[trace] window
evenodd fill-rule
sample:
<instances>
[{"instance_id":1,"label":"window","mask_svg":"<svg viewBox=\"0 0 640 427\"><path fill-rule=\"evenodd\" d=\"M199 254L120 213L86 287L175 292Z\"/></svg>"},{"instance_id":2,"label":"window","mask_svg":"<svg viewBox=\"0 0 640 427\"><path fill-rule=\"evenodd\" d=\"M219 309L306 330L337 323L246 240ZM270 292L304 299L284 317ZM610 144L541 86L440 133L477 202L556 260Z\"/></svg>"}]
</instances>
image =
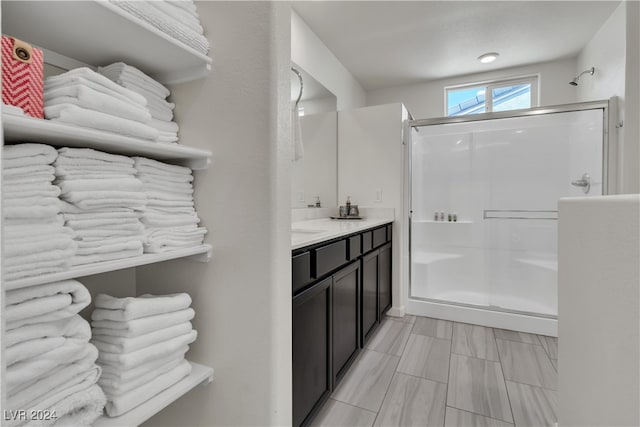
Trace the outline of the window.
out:
<instances>
[{"instance_id":1,"label":"window","mask_svg":"<svg viewBox=\"0 0 640 427\"><path fill-rule=\"evenodd\" d=\"M465 85L445 88L446 94L446 116L454 116L521 109L537 106L537 76L530 77Z\"/></svg>"}]
</instances>

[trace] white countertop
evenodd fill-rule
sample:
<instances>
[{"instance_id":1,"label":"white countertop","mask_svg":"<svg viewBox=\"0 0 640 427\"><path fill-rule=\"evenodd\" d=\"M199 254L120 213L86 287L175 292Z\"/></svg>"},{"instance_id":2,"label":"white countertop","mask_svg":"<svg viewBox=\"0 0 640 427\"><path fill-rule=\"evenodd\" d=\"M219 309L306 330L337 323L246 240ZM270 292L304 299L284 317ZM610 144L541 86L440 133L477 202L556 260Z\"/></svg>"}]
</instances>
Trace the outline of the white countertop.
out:
<instances>
[{"instance_id":1,"label":"white countertop","mask_svg":"<svg viewBox=\"0 0 640 427\"><path fill-rule=\"evenodd\" d=\"M336 220L328 218L318 219L295 222L291 223L291 240L292 250L329 240L392 222L392 219L384 218L372 218L357 220Z\"/></svg>"}]
</instances>

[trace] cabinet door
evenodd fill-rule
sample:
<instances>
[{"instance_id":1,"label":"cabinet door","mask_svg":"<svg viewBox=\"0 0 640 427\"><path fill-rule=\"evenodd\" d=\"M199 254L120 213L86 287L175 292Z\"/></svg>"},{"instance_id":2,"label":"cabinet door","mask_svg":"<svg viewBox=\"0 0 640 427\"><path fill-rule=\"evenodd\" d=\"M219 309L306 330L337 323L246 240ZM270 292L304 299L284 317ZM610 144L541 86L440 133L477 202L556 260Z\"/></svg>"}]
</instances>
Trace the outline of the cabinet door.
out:
<instances>
[{"instance_id":1,"label":"cabinet door","mask_svg":"<svg viewBox=\"0 0 640 427\"><path fill-rule=\"evenodd\" d=\"M292 361L293 367L293 425L297 427L301 425L314 408L330 393L331 381L329 366L330 360L330 321L331 287L332 279L328 278L300 294L293 299L292 317L293 335Z\"/></svg>"},{"instance_id":2,"label":"cabinet door","mask_svg":"<svg viewBox=\"0 0 640 427\"><path fill-rule=\"evenodd\" d=\"M390 243L380 248L378 260L378 272L379 300L380 318L391 306L392 301L391 297L392 287L392 249Z\"/></svg>"},{"instance_id":3,"label":"cabinet door","mask_svg":"<svg viewBox=\"0 0 640 427\"><path fill-rule=\"evenodd\" d=\"M369 334L378 321L378 257L379 251L375 250L362 258L362 301L361 305L362 315L362 346L364 346Z\"/></svg>"},{"instance_id":4,"label":"cabinet door","mask_svg":"<svg viewBox=\"0 0 640 427\"><path fill-rule=\"evenodd\" d=\"M333 326L332 351L333 357L332 364L334 387L342 376L351 359L356 353L358 349L358 294L360 270L359 262L355 262L336 273L333 277L332 302L332 314Z\"/></svg>"}]
</instances>

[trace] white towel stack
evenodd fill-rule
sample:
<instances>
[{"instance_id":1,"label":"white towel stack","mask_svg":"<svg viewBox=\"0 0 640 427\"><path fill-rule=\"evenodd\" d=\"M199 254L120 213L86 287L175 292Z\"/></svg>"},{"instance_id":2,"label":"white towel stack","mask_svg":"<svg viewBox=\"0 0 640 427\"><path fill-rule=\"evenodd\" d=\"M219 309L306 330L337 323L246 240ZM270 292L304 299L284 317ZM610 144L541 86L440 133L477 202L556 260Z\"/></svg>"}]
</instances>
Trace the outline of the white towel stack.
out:
<instances>
[{"instance_id":1,"label":"white towel stack","mask_svg":"<svg viewBox=\"0 0 640 427\"><path fill-rule=\"evenodd\" d=\"M103 368L99 383L107 397L106 411L109 416L118 416L134 408L179 381L191 372L191 365L183 358L191 343L195 341L197 333L192 327L190 320L194 317L194 311L190 308L191 298L187 293L157 296L147 294L136 298L116 298L101 293L95 297L95 309L92 314L92 343L99 349L98 364Z\"/></svg>"},{"instance_id":2,"label":"white towel stack","mask_svg":"<svg viewBox=\"0 0 640 427\"><path fill-rule=\"evenodd\" d=\"M151 116L147 108L147 102L145 98L134 92L116 84L102 75L86 67L81 67L59 75L46 78L44 84L44 97L45 117L49 119L88 128L121 134L127 136L151 140L156 140L160 134L156 129L148 125L151 120Z\"/></svg>"},{"instance_id":3,"label":"white towel stack","mask_svg":"<svg viewBox=\"0 0 640 427\"><path fill-rule=\"evenodd\" d=\"M178 141L177 135L179 128L177 123L173 121L173 111L176 105L165 100L170 95L170 91L166 87L136 68L121 62L117 62L104 67L99 67L98 72L118 84L127 89L137 93L145 98L147 102L147 107L152 118L147 124L155 128L159 134L156 141L162 143L173 143Z\"/></svg>"},{"instance_id":4,"label":"white towel stack","mask_svg":"<svg viewBox=\"0 0 640 427\"><path fill-rule=\"evenodd\" d=\"M47 411L56 415L57 419L46 420L4 419L3 425L13 426L22 425L91 425L102 413L106 400L103 391L96 385L101 371L96 364L98 349L90 343L91 331L88 323L77 314L90 303L91 298L87 289L80 283L74 280L58 282L6 291L4 315L6 320L6 330L3 337L7 367L4 383L7 388L7 408L12 411L25 410L27 417L34 411Z\"/></svg>"},{"instance_id":5,"label":"white towel stack","mask_svg":"<svg viewBox=\"0 0 640 427\"><path fill-rule=\"evenodd\" d=\"M70 261L76 250L72 229L64 226L59 198L60 189L52 183L54 179L54 167L50 165L55 161L58 154L54 148L48 145L27 143L3 146L2 193L2 210L4 221L3 242L4 246L2 271L6 289L14 289L13 281L28 277L67 270L70 266Z\"/></svg>"},{"instance_id":6,"label":"white towel stack","mask_svg":"<svg viewBox=\"0 0 640 427\"><path fill-rule=\"evenodd\" d=\"M145 227L146 241L144 251L150 253L158 253L180 248L202 245L207 230L203 227L197 227L200 221L194 208L193 191L193 177L191 169L140 157L134 157L137 174L137 178L141 181L148 200L147 206L141 219Z\"/></svg>"},{"instance_id":7,"label":"white towel stack","mask_svg":"<svg viewBox=\"0 0 640 427\"><path fill-rule=\"evenodd\" d=\"M56 182L61 189L62 211L66 225L74 230L78 248L71 262L72 266L137 256L143 253L144 229L139 219L147 202L142 184L135 176L134 160L129 157L106 153L91 149L61 148L55 163Z\"/></svg>"},{"instance_id":8,"label":"white towel stack","mask_svg":"<svg viewBox=\"0 0 640 427\"><path fill-rule=\"evenodd\" d=\"M203 36L204 31L200 23L195 4L192 0L168 1L157 0L147 1L129 1L109 0L115 5L132 15L148 23L164 33L205 55L208 53L210 46L208 40Z\"/></svg>"}]
</instances>

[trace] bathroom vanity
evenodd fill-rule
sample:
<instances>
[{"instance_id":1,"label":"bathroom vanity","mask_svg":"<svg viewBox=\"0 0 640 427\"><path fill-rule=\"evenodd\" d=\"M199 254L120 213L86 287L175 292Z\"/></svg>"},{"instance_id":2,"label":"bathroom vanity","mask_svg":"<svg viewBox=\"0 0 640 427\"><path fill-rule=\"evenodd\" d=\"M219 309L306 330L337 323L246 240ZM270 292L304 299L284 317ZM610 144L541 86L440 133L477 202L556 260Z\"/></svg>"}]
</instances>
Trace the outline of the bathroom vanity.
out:
<instances>
[{"instance_id":1,"label":"bathroom vanity","mask_svg":"<svg viewBox=\"0 0 640 427\"><path fill-rule=\"evenodd\" d=\"M292 249L293 407L293 426L307 425L345 374L358 353L378 326L383 315L391 306L391 253L392 223L388 220L345 221L322 219L292 224Z\"/></svg>"}]
</instances>

